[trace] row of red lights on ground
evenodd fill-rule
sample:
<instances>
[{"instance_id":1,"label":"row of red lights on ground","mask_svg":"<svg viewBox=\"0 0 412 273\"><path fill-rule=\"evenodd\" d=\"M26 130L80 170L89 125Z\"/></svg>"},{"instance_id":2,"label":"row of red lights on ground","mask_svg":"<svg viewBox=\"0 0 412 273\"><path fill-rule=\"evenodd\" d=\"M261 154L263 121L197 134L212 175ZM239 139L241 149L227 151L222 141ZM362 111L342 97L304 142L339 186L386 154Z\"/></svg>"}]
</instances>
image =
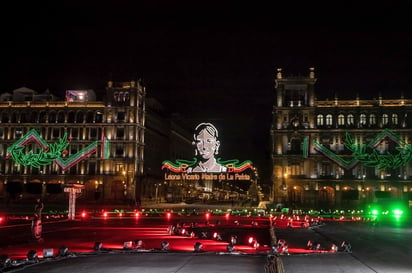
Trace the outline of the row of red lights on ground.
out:
<instances>
[{"instance_id":1,"label":"row of red lights on ground","mask_svg":"<svg viewBox=\"0 0 412 273\"><path fill-rule=\"evenodd\" d=\"M113 215L113 213L103 211L101 215L103 217L108 217ZM139 217L140 216L145 214L141 212L134 212L132 215L135 217ZM88 217L89 214L85 211L82 211L80 215L81 215L82 218L84 218ZM120 212L116 214L118 217L122 217L126 215L130 215L130 214L122 212ZM171 212L166 212L165 216L168 218L171 218L172 214ZM208 219L210 218L210 213L208 212L206 213L205 214L205 218ZM230 213L226 213L225 216L226 217L228 218L230 215Z\"/></svg>"}]
</instances>

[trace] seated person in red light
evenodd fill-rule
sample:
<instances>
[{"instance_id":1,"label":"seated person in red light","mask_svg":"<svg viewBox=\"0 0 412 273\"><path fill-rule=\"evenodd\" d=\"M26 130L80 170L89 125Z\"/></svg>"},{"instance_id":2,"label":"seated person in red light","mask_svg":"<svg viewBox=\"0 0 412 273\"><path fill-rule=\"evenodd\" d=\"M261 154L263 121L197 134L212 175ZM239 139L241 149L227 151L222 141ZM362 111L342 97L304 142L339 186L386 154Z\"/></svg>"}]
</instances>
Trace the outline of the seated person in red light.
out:
<instances>
[{"instance_id":1,"label":"seated person in red light","mask_svg":"<svg viewBox=\"0 0 412 273\"><path fill-rule=\"evenodd\" d=\"M197 161L194 166L188 167L187 172L189 173L204 172L215 173L226 172L228 168L218 163L215 157L218 153L220 142L218 139L218 132L216 128L210 123L200 123L195 129L194 136L193 134L194 140L192 143L195 148L195 156L197 157Z\"/></svg>"}]
</instances>

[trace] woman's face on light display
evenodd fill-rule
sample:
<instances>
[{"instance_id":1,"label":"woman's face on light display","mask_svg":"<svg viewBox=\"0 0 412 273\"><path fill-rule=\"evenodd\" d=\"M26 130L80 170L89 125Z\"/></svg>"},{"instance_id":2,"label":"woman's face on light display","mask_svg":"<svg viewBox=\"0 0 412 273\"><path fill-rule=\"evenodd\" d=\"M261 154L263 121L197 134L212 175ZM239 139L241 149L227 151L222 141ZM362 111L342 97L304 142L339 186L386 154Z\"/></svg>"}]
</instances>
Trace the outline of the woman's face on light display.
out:
<instances>
[{"instance_id":1,"label":"woman's face on light display","mask_svg":"<svg viewBox=\"0 0 412 273\"><path fill-rule=\"evenodd\" d=\"M196 137L196 148L200 157L204 159L209 159L213 157L214 157L215 152L219 144L219 141L217 141L216 137L212 135L206 130L204 128Z\"/></svg>"}]
</instances>

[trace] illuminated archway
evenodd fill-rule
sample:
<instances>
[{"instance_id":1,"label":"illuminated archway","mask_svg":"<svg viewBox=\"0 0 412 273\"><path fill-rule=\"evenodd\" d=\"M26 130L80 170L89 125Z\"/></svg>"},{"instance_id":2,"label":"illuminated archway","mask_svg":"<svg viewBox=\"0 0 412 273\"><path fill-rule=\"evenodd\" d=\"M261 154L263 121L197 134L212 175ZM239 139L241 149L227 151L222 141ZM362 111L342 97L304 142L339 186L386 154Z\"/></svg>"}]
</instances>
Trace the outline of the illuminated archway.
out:
<instances>
[{"instance_id":1,"label":"illuminated archway","mask_svg":"<svg viewBox=\"0 0 412 273\"><path fill-rule=\"evenodd\" d=\"M115 201L119 201L124 200L125 196L125 191L126 187L125 186L125 182L121 180L113 180L111 185L110 194L112 200Z\"/></svg>"},{"instance_id":2,"label":"illuminated archway","mask_svg":"<svg viewBox=\"0 0 412 273\"><path fill-rule=\"evenodd\" d=\"M302 186L300 186L294 185L288 189L288 199L290 202L292 206L296 206L298 207L302 205L304 196L304 190Z\"/></svg>"},{"instance_id":3,"label":"illuminated archway","mask_svg":"<svg viewBox=\"0 0 412 273\"><path fill-rule=\"evenodd\" d=\"M329 186L323 186L319 188L318 193L318 200L320 205L323 206L332 207L335 203L335 192L333 188Z\"/></svg>"},{"instance_id":4,"label":"illuminated archway","mask_svg":"<svg viewBox=\"0 0 412 273\"><path fill-rule=\"evenodd\" d=\"M99 184L100 183L96 180L93 179L89 180L84 183L85 187L84 189L85 199L90 200L96 200L100 199L101 195L101 190Z\"/></svg>"}]
</instances>

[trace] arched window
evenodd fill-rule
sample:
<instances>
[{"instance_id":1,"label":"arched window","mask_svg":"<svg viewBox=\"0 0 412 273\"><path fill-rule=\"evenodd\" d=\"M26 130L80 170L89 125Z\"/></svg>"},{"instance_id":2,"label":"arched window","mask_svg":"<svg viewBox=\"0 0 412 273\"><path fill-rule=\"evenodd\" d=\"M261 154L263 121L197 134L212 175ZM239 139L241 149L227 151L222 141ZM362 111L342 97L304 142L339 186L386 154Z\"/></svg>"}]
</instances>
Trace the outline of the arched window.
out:
<instances>
[{"instance_id":1,"label":"arched window","mask_svg":"<svg viewBox=\"0 0 412 273\"><path fill-rule=\"evenodd\" d=\"M56 123L57 119L56 114L53 110L53 112L50 112L49 115L49 123Z\"/></svg>"},{"instance_id":2,"label":"arched window","mask_svg":"<svg viewBox=\"0 0 412 273\"><path fill-rule=\"evenodd\" d=\"M370 114L369 119L369 124L372 125L376 125L376 115L374 114Z\"/></svg>"},{"instance_id":3,"label":"arched window","mask_svg":"<svg viewBox=\"0 0 412 273\"><path fill-rule=\"evenodd\" d=\"M84 113L80 111L77 113L76 122L77 123L83 123L84 121Z\"/></svg>"},{"instance_id":4,"label":"arched window","mask_svg":"<svg viewBox=\"0 0 412 273\"><path fill-rule=\"evenodd\" d=\"M366 115L365 114L361 114L360 117L359 124L362 125L366 125Z\"/></svg>"},{"instance_id":5,"label":"arched window","mask_svg":"<svg viewBox=\"0 0 412 273\"><path fill-rule=\"evenodd\" d=\"M64 112L59 112L57 117L58 123L64 123L65 121L65 119Z\"/></svg>"},{"instance_id":6,"label":"arched window","mask_svg":"<svg viewBox=\"0 0 412 273\"><path fill-rule=\"evenodd\" d=\"M74 123L75 119L75 114L72 110L70 113L69 111L68 118L68 123Z\"/></svg>"},{"instance_id":7,"label":"arched window","mask_svg":"<svg viewBox=\"0 0 412 273\"><path fill-rule=\"evenodd\" d=\"M348 114L347 119L347 124L350 125L354 125L354 118L353 114Z\"/></svg>"},{"instance_id":8,"label":"arched window","mask_svg":"<svg viewBox=\"0 0 412 273\"><path fill-rule=\"evenodd\" d=\"M338 117L338 125L341 126L345 124L345 118L343 114L339 114Z\"/></svg>"},{"instance_id":9,"label":"arched window","mask_svg":"<svg viewBox=\"0 0 412 273\"><path fill-rule=\"evenodd\" d=\"M94 121L94 112L89 111L88 113L87 111L86 122L87 123L93 123Z\"/></svg>"},{"instance_id":10,"label":"arched window","mask_svg":"<svg viewBox=\"0 0 412 273\"><path fill-rule=\"evenodd\" d=\"M39 123L46 123L47 121L47 113L45 111L41 111L43 112L40 112L39 119Z\"/></svg>"},{"instance_id":11,"label":"arched window","mask_svg":"<svg viewBox=\"0 0 412 273\"><path fill-rule=\"evenodd\" d=\"M96 118L95 122L98 123L102 123L103 121L103 113L101 111L97 111L96 114Z\"/></svg>"},{"instance_id":12,"label":"arched window","mask_svg":"<svg viewBox=\"0 0 412 273\"><path fill-rule=\"evenodd\" d=\"M398 123L398 115L394 113L393 115L392 113L392 123L393 125L397 125Z\"/></svg>"},{"instance_id":13,"label":"arched window","mask_svg":"<svg viewBox=\"0 0 412 273\"><path fill-rule=\"evenodd\" d=\"M382 123L383 125L387 125L388 123L388 115L387 114L383 114L382 117Z\"/></svg>"},{"instance_id":14,"label":"arched window","mask_svg":"<svg viewBox=\"0 0 412 273\"><path fill-rule=\"evenodd\" d=\"M9 122L9 118L8 114L3 112L1 118L1 122L4 123L8 123Z\"/></svg>"},{"instance_id":15,"label":"arched window","mask_svg":"<svg viewBox=\"0 0 412 273\"><path fill-rule=\"evenodd\" d=\"M18 116L16 112L13 112L12 115L11 122L13 123L17 123L18 119Z\"/></svg>"},{"instance_id":16,"label":"arched window","mask_svg":"<svg viewBox=\"0 0 412 273\"><path fill-rule=\"evenodd\" d=\"M327 126L331 126L332 124L332 116L333 115L330 114L326 115L326 124Z\"/></svg>"},{"instance_id":17,"label":"arched window","mask_svg":"<svg viewBox=\"0 0 412 273\"><path fill-rule=\"evenodd\" d=\"M318 116L317 114L317 125L319 126L323 126L323 115L319 114Z\"/></svg>"},{"instance_id":18,"label":"arched window","mask_svg":"<svg viewBox=\"0 0 412 273\"><path fill-rule=\"evenodd\" d=\"M20 122L23 123L27 123L31 121L30 119L31 113L30 113L27 111L23 111L20 115Z\"/></svg>"}]
</instances>

